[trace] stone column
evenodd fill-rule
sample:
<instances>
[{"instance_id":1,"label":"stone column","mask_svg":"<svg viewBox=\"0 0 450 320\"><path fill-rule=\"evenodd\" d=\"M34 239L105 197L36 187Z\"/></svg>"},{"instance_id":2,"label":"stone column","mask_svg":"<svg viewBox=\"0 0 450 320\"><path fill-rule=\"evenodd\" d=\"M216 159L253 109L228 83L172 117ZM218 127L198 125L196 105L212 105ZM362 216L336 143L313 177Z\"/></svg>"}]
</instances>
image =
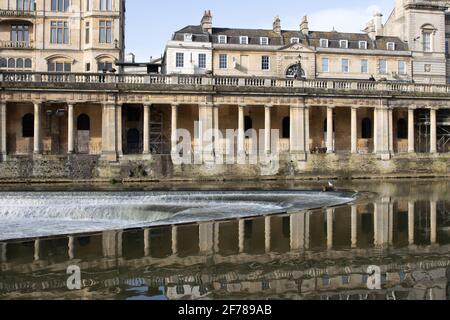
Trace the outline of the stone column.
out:
<instances>
[{"instance_id":1,"label":"stone column","mask_svg":"<svg viewBox=\"0 0 450 320\"><path fill-rule=\"evenodd\" d=\"M40 240L38 239L37 238L34 242L34 260L36 261L40 260Z\"/></svg>"},{"instance_id":2,"label":"stone column","mask_svg":"<svg viewBox=\"0 0 450 320\"><path fill-rule=\"evenodd\" d=\"M357 129L357 109L356 107L352 107L351 110L351 152L352 154L356 154L358 152L358 148Z\"/></svg>"},{"instance_id":3,"label":"stone column","mask_svg":"<svg viewBox=\"0 0 450 320\"><path fill-rule=\"evenodd\" d=\"M105 258L109 258L120 257L122 254L122 232L112 231L106 231L102 232L102 247L103 255Z\"/></svg>"},{"instance_id":4,"label":"stone column","mask_svg":"<svg viewBox=\"0 0 450 320\"><path fill-rule=\"evenodd\" d=\"M203 162L210 163L214 162L213 152L214 150L212 131L213 129L213 105L209 103L199 105L199 142L200 152Z\"/></svg>"},{"instance_id":5,"label":"stone column","mask_svg":"<svg viewBox=\"0 0 450 320\"><path fill-rule=\"evenodd\" d=\"M223 155L223 151L221 149L221 139L219 121L219 106L217 105L213 105L213 119L214 139L214 152L216 160L217 161L221 162L219 158Z\"/></svg>"},{"instance_id":6,"label":"stone column","mask_svg":"<svg viewBox=\"0 0 450 320\"><path fill-rule=\"evenodd\" d=\"M271 217L269 216L268 215L265 219L265 249L266 253L270 253L271 249Z\"/></svg>"},{"instance_id":7,"label":"stone column","mask_svg":"<svg viewBox=\"0 0 450 320\"><path fill-rule=\"evenodd\" d=\"M415 130L414 119L414 115L415 109L413 108L408 108L408 152L410 153L414 153L415 151L415 136L414 132Z\"/></svg>"},{"instance_id":8,"label":"stone column","mask_svg":"<svg viewBox=\"0 0 450 320\"><path fill-rule=\"evenodd\" d=\"M146 155L150 155L150 112L151 104L146 103L143 107L143 154Z\"/></svg>"},{"instance_id":9,"label":"stone column","mask_svg":"<svg viewBox=\"0 0 450 320\"><path fill-rule=\"evenodd\" d=\"M392 156L394 153L394 145L393 126L393 110L394 109L390 108L388 110L388 138L389 152Z\"/></svg>"},{"instance_id":10,"label":"stone column","mask_svg":"<svg viewBox=\"0 0 450 320\"><path fill-rule=\"evenodd\" d=\"M0 102L0 162L5 160L7 155L7 144L6 140L7 136L7 132L6 128L7 124L6 118L7 114L7 103L5 102Z\"/></svg>"},{"instance_id":11,"label":"stone column","mask_svg":"<svg viewBox=\"0 0 450 320\"><path fill-rule=\"evenodd\" d=\"M214 223L203 223L199 224L199 248L201 253L211 254L213 252L214 248Z\"/></svg>"},{"instance_id":12,"label":"stone column","mask_svg":"<svg viewBox=\"0 0 450 320\"><path fill-rule=\"evenodd\" d=\"M239 253L244 253L245 249L245 220L239 220L238 230L239 248Z\"/></svg>"},{"instance_id":13,"label":"stone column","mask_svg":"<svg viewBox=\"0 0 450 320\"><path fill-rule=\"evenodd\" d=\"M433 199L430 203L430 241L431 245L433 245L437 243L437 202L434 200Z\"/></svg>"},{"instance_id":14,"label":"stone column","mask_svg":"<svg viewBox=\"0 0 450 320\"><path fill-rule=\"evenodd\" d=\"M378 110L376 106L374 109L374 113L373 130L374 130L373 137L373 153L378 153L378 131L379 133L378 124Z\"/></svg>"},{"instance_id":15,"label":"stone column","mask_svg":"<svg viewBox=\"0 0 450 320\"><path fill-rule=\"evenodd\" d=\"M310 217L311 213L310 212L306 212L305 215L305 238L304 236L305 242L305 250L308 250L310 247Z\"/></svg>"},{"instance_id":16,"label":"stone column","mask_svg":"<svg viewBox=\"0 0 450 320\"><path fill-rule=\"evenodd\" d=\"M306 160L306 145L305 122L305 109L304 105L291 105L290 110L290 153L293 155L298 155L300 158L297 160Z\"/></svg>"},{"instance_id":17,"label":"stone column","mask_svg":"<svg viewBox=\"0 0 450 320\"><path fill-rule=\"evenodd\" d=\"M103 105L102 118L102 154L101 158L105 161L110 161L112 162L117 161L117 146L116 139L117 135L116 126L116 105L113 103L106 103Z\"/></svg>"},{"instance_id":18,"label":"stone column","mask_svg":"<svg viewBox=\"0 0 450 320\"><path fill-rule=\"evenodd\" d=\"M437 153L437 110L433 107L430 111L430 153L435 154L433 153Z\"/></svg>"},{"instance_id":19,"label":"stone column","mask_svg":"<svg viewBox=\"0 0 450 320\"><path fill-rule=\"evenodd\" d=\"M328 154L334 153L334 136L333 115L334 107L332 106L328 106L327 109L327 139L326 143L327 151Z\"/></svg>"},{"instance_id":20,"label":"stone column","mask_svg":"<svg viewBox=\"0 0 450 320\"><path fill-rule=\"evenodd\" d=\"M74 154L75 152L75 139L74 120L74 104L69 103L71 104L68 104L68 154Z\"/></svg>"},{"instance_id":21,"label":"stone column","mask_svg":"<svg viewBox=\"0 0 450 320\"><path fill-rule=\"evenodd\" d=\"M178 227L176 226L172 226L172 254L174 255L178 254Z\"/></svg>"},{"instance_id":22,"label":"stone column","mask_svg":"<svg viewBox=\"0 0 450 320\"><path fill-rule=\"evenodd\" d=\"M271 150L271 110L272 106L270 105L266 105L265 108L265 145L265 150L264 150L266 154L270 154Z\"/></svg>"},{"instance_id":23,"label":"stone column","mask_svg":"<svg viewBox=\"0 0 450 320\"><path fill-rule=\"evenodd\" d=\"M42 103L40 102L36 103L34 103L34 154L41 154L42 152L41 130L41 123Z\"/></svg>"},{"instance_id":24,"label":"stone column","mask_svg":"<svg viewBox=\"0 0 450 320\"><path fill-rule=\"evenodd\" d=\"M144 256L146 257L150 257L151 255L151 241L150 237L151 235L151 231L148 227L147 229L144 229Z\"/></svg>"},{"instance_id":25,"label":"stone column","mask_svg":"<svg viewBox=\"0 0 450 320\"><path fill-rule=\"evenodd\" d=\"M71 260L75 259L75 250L74 252L75 246L75 238L76 237L70 236L68 238L68 255L70 260Z\"/></svg>"},{"instance_id":26,"label":"stone column","mask_svg":"<svg viewBox=\"0 0 450 320\"><path fill-rule=\"evenodd\" d=\"M309 106L305 106L305 121L304 119L305 125L305 149L306 153L310 153L311 149L310 140L310 108Z\"/></svg>"},{"instance_id":27,"label":"stone column","mask_svg":"<svg viewBox=\"0 0 450 320\"><path fill-rule=\"evenodd\" d=\"M297 250L302 250L304 249L305 241L305 212L301 212L301 213L294 214L290 216L290 247L292 251Z\"/></svg>"},{"instance_id":28,"label":"stone column","mask_svg":"<svg viewBox=\"0 0 450 320\"><path fill-rule=\"evenodd\" d=\"M172 104L171 109L171 154L173 155L177 153L177 140L178 112L178 104Z\"/></svg>"},{"instance_id":29,"label":"stone column","mask_svg":"<svg viewBox=\"0 0 450 320\"><path fill-rule=\"evenodd\" d=\"M358 238L357 239L358 229L358 218L357 220L358 213L357 215L358 211L356 204L351 207L351 247L353 248L357 248L357 244Z\"/></svg>"},{"instance_id":30,"label":"stone column","mask_svg":"<svg viewBox=\"0 0 450 320\"><path fill-rule=\"evenodd\" d=\"M380 247L388 244L389 240L389 212L390 198L383 198L381 201L374 204L374 232L375 236L374 238L375 242L375 246L379 246Z\"/></svg>"},{"instance_id":31,"label":"stone column","mask_svg":"<svg viewBox=\"0 0 450 320\"><path fill-rule=\"evenodd\" d=\"M389 160L391 156L390 147L390 137L389 112L387 106L380 106L375 113L376 115L374 123L374 127L376 128L375 135L375 148L377 154L381 155L382 160Z\"/></svg>"},{"instance_id":32,"label":"stone column","mask_svg":"<svg viewBox=\"0 0 450 320\"><path fill-rule=\"evenodd\" d=\"M415 239L415 204L413 201L409 201L408 204L408 237L409 245L414 245Z\"/></svg>"},{"instance_id":33,"label":"stone column","mask_svg":"<svg viewBox=\"0 0 450 320\"><path fill-rule=\"evenodd\" d=\"M238 108L238 133L237 146L237 150L238 156L244 156L245 154L245 119L244 115L245 111L245 105L239 105Z\"/></svg>"},{"instance_id":34,"label":"stone column","mask_svg":"<svg viewBox=\"0 0 450 320\"><path fill-rule=\"evenodd\" d=\"M327 246L328 250L331 250L333 247L333 233L334 213L334 209L327 209L326 214L327 212Z\"/></svg>"},{"instance_id":35,"label":"stone column","mask_svg":"<svg viewBox=\"0 0 450 320\"><path fill-rule=\"evenodd\" d=\"M122 136L123 132L122 117L122 104L118 104L116 107L116 111L117 131L117 138L116 136L117 142L117 153L119 157L123 157L123 143Z\"/></svg>"}]
</instances>

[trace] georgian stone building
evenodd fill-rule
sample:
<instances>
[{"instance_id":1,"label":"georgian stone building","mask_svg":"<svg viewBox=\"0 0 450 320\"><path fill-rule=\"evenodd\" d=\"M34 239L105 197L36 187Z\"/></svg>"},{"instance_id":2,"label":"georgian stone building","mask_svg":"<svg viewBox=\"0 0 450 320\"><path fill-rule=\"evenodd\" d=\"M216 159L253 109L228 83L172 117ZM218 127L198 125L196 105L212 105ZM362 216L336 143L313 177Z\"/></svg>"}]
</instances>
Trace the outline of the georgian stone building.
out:
<instances>
[{"instance_id":1,"label":"georgian stone building","mask_svg":"<svg viewBox=\"0 0 450 320\"><path fill-rule=\"evenodd\" d=\"M0 0L0 69L4 71L75 72L95 72L114 68L115 62L123 60L124 38L124 18L125 0Z\"/></svg>"}]
</instances>

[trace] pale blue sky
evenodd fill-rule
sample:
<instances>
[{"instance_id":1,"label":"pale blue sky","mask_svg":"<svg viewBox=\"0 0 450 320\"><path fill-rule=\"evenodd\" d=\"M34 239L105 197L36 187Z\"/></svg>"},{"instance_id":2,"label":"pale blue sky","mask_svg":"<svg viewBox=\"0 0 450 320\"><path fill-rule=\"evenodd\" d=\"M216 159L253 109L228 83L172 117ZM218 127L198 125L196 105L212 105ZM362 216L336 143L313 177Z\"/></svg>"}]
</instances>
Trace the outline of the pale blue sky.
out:
<instances>
[{"instance_id":1,"label":"pale blue sky","mask_svg":"<svg viewBox=\"0 0 450 320\"><path fill-rule=\"evenodd\" d=\"M364 26L375 10L379 11L384 14L384 20L388 17L394 5L394 0L277 0L273 1L261 0L157 0L127 0L126 13L126 52L135 52L138 61L148 61L150 56L159 57L164 51L165 45L175 31L187 25L199 25L204 10L209 9L213 12L213 27L261 28L271 29L274 16L279 15L281 19L283 29L297 30L303 15L308 14L311 30L328 31L335 27L337 31L350 32L359 32Z\"/></svg>"}]
</instances>

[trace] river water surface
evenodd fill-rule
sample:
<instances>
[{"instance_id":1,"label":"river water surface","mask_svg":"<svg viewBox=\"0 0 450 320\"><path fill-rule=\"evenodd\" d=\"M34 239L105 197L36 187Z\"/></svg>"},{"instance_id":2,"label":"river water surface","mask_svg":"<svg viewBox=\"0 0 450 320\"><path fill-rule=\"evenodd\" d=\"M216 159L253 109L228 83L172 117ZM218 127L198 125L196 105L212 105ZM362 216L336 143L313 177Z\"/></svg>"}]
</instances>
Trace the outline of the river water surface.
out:
<instances>
[{"instance_id":1,"label":"river water surface","mask_svg":"<svg viewBox=\"0 0 450 320\"><path fill-rule=\"evenodd\" d=\"M323 183L279 183L273 182L203 185L177 185L138 187L111 186L100 188L86 186L24 187L0 187L0 299L240 299L338 299L342 300L379 299L450 299L450 181L381 181L336 182L337 192L329 193L320 192ZM71 266L80 267L83 287L79 290L68 290L66 269ZM379 269L374 276L367 273L368 267ZM376 286L368 285L371 279L376 279Z\"/></svg>"}]
</instances>

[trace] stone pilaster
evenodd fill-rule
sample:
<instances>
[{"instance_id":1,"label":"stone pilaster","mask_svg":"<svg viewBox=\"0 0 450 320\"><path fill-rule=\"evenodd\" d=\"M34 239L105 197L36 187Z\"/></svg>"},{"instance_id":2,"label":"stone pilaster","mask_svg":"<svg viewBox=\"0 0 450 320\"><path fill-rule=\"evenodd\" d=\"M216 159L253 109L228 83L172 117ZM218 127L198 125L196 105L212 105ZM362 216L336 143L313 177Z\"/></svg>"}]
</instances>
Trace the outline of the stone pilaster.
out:
<instances>
[{"instance_id":1,"label":"stone pilaster","mask_svg":"<svg viewBox=\"0 0 450 320\"><path fill-rule=\"evenodd\" d=\"M415 151L415 135L414 131L415 129L414 118L415 108L408 108L408 153L414 153Z\"/></svg>"},{"instance_id":2,"label":"stone pilaster","mask_svg":"<svg viewBox=\"0 0 450 320\"><path fill-rule=\"evenodd\" d=\"M408 239L409 245L414 245L415 241L415 205L414 201L409 201L408 204Z\"/></svg>"},{"instance_id":3,"label":"stone pilaster","mask_svg":"<svg viewBox=\"0 0 450 320\"><path fill-rule=\"evenodd\" d=\"M6 137L7 133L6 127L7 123L6 119L7 115L7 103L5 102L0 102L0 162L6 160L7 154L7 141Z\"/></svg>"},{"instance_id":4,"label":"stone pilaster","mask_svg":"<svg viewBox=\"0 0 450 320\"><path fill-rule=\"evenodd\" d=\"M74 104L70 103L68 105L68 154L74 154L75 152L75 139L74 120Z\"/></svg>"},{"instance_id":5,"label":"stone pilaster","mask_svg":"<svg viewBox=\"0 0 450 320\"><path fill-rule=\"evenodd\" d=\"M437 109L431 107L430 112L430 153L433 154L437 153Z\"/></svg>"},{"instance_id":6,"label":"stone pilaster","mask_svg":"<svg viewBox=\"0 0 450 320\"><path fill-rule=\"evenodd\" d=\"M380 156L382 160L391 160L390 142L392 133L392 129L389 123L389 110L387 106L381 106L376 108L374 125L376 129L374 133L375 149L376 153Z\"/></svg>"},{"instance_id":7,"label":"stone pilaster","mask_svg":"<svg viewBox=\"0 0 450 320\"><path fill-rule=\"evenodd\" d=\"M116 114L117 112L115 103L103 103L102 118L102 151L101 160L113 162L117 161L117 143L116 139L117 135L116 126Z\"/></svg>"},{"instance_id":8,"label":"stone pilaster","mask_svg":"<svg viewBox=\"0 0 450 320\"><path fill-rule=\"evenodd\" d=\"M199 143L200 153L202 157L202 161L205 163L213 163L214 161L213 151L214 147L213 138L213 117L214 119L213 110L213 104L200 104L199 107Z\"/></svg>"},{"instance_id":9,"label":"stone pilaster","mask_svg":"<svg viewBox=\"0 0 450 320\"><path fill-rule=\"evenodd\" d=\"M334 135L333 116L334 106L328 106L327 109L327 139L326 143L327 151L328 154L334 153Z\"/></svg>"},{"instance_id":10,"label":"stone pilaster","mask_svg":"<svg viewBox=\"0 0 450 320\"><path fill-rule=\"evenodd\" d=\"M123 124L122 117L122 104L117 104L116 107L116 120L117 128L116 133L117 149L117 153L118 157L123 157L123 143L122 139L123 131L123 127L122 122Z\"/></svg>"},{"instance_id":11,"label":"stone pilaster","mask_svg":"<svg viewBox=\"0 0 450 320\"><path fill-rule=\"evenodd\" d=\"M305 108L303 104L297 105L291 105L290 108L290 150L291 156L297 160L306 161L306 131L305 129L306 125Z\"/></svg>"},{"instance_id":12,"label":"stone pilaster","mask_svg":"<svg viewBox=\"0 0 450 320\"><path fill-rule=\"evenodd\" d=\"M357 109L356 107L352 107L351 110L351 153L354 154L358 153L358 148L357 129Z\"/></svg>"},{"instance_id":13,"label":"stone pilaster","mask_svg":"<svg viewBox=\"0 0 450 320\"><path fill-rule=\"evenodd\" d=\"M177 136L178 116L178 104L172 104L171 107L171 151L172 157L176 156L177 150Z\"/></svg>"},{"instance_id":14,"label":"stone pilaster","mask_svg":"<svg viewBox=\"0 0 450 320\"><path fill-rule=\"evenodd\" d=\"M34 103L34 154L41 154L42 152L42 146L41 129L41 125L42 107L42 103L40 102L36 102L38 103Z\"/></svg>"},{"instance_id":15,"label":"stone pilaster","mask_svg":"<svg viewBox=\"0 0 450 320\"><path fill-rule=\"evenodd\" d=\"M264 148L265 154L270 154L271 150L271 113L272 105L265 105L265 123L264 132L265 132L264 139Z\"/></svg>"},{"instance_id":16,"label":"stone pilaster","mask_svg":"<svg viewBox=\"0 0 450 320\"><path fill-rule=\"evenodd\" d=\"M143 154L145 158L151 158L150 141L150 126L151 108L151 104L146 103L148 104L144 104L143 109L143 115L144 113L143 120Z\"/></svg>"},{"instance_id":17,"label":"stone pilaster","mask_svg":"<svg viewBox=\"0 0 450 320\"><path fill-rule=\"evenodd\" d=\"M245 105L239 105L238 108L238 132L237 145L237 149L238 157L243 157L245 158L245 111Z\"/></svg>"}]
</instances>

